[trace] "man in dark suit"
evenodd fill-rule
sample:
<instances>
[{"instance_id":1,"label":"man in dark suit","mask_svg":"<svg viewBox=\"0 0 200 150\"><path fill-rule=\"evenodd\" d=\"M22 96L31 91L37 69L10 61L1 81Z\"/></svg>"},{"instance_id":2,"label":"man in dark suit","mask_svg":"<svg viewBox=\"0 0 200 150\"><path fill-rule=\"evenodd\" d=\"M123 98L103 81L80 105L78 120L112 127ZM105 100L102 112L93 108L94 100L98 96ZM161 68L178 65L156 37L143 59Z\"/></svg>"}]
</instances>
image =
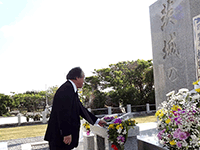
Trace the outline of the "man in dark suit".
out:
<instances>
[{"instance_id":1,"label":"man in dark suit","mask_svg":"<svg viewBox=\"0 0 200 150\"><path fill-rule=\"evenodd\" d=\"M95 125L93 124L98 124L101 126L107 122L104 121L99 119L91 113L83 106L78 97L77 90L78 88L82 88L85 76L81 68L80 67L76 67L76 68L71 69L67 75L67 80L64 84L60 86L56 93L54 97L52 109L45 136L44 140L49 141L49 144L50 150L70 150L78 146L79 135L80 125L80 116L87 120L90 124Z\"/></svg>"}]
</instances>

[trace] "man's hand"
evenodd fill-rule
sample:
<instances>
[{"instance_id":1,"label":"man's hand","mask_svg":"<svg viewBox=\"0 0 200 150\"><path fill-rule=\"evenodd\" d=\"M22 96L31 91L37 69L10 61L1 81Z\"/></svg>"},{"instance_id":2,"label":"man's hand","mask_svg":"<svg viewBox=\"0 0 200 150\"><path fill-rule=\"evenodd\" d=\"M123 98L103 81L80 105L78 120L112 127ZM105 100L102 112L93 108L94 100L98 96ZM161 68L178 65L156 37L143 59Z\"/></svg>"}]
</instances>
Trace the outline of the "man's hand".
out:
<instances>
[{"instance_id":1,"label":"man's hand","mask_svg":"<svg viewBox=\"0 0 200 150\"><path fill-rule=\"evenodd\" d=\"M105 127L103 126L107 124L104 120L100 120L98 124L99 125L102 127Z\"/></svg>"},{"instance_id":2,"label":"man's hand","mask_svg":"<svg viewBox=\"0 0 200 150\"><path fill-rule=\"evenodd\" d=\"M72 136L70 134L69 136L65 136L63 140L64 143L70 145L72 140Z\"/></svg>"}]
</instances>

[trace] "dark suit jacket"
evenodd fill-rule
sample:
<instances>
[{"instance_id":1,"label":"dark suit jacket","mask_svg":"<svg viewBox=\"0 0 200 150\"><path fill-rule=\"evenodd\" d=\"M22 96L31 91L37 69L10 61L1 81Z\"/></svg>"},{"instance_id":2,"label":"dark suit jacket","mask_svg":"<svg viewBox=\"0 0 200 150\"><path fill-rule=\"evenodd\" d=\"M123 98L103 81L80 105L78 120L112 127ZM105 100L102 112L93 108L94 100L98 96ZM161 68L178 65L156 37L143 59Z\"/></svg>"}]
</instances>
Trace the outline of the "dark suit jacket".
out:
<instances>
[{"instance_id":1,"label":"dark suit jacket","mask_svg":"<svg viewBox=\"0 0 200 150\"><path fill-rule=\"evenodd\" d=\"M80 101L77 95L78 94L75 94L73 86L70 81L67 81L58 89L54 97L52 109L45 136L44 140L51 142L55 145L59 147L70 147L71 149L78 146L79 135L80 125L80 116L87 120L90 124L94 125L97 119L97 117L96 117L85 108ZM70 145L66 145L63 141L63 137L68 135L72 135L72 141Z\"/></svg>"}]
</instances>

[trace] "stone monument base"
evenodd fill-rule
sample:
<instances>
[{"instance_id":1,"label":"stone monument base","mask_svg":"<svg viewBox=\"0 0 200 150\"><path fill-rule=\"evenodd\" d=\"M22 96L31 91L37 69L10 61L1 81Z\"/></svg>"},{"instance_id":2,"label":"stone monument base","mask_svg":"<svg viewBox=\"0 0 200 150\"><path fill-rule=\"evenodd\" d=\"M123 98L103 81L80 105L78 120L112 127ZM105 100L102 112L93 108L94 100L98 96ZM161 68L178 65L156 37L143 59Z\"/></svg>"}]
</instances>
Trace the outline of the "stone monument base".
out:
<instances>
[{"instance_id":1,"label":"stone monument base","mask_svg":"<svg viewBox=\"0 0 200 150\"><path fill-rule=\"evenodd\" d=\"M168 149L159 144L157 140L156 141L155 137L147 137L137 136L138 148L138 150L168 150Z\"/></svg>"}]
</instances>

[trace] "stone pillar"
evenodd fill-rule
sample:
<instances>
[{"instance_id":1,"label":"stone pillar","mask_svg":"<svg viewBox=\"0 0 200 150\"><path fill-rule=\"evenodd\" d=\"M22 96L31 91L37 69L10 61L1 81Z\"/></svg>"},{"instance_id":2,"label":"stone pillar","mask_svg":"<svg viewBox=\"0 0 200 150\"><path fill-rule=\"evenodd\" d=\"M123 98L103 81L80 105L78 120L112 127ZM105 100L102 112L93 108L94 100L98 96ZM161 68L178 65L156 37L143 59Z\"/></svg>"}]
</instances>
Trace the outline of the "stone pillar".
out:
<instances>
[{"instance_id":1,"label":"stone pillar","mask_svg":"<svg viewBox=\"0 0 200 150\"><path fill-rule=\"evenodd\" d=\"M42 113L42 121L43 123L47 123L47 118L46 117L47 113L48 112L44 111Z\"/></svg>"},{"instance_id":2,"label":"stone pillar","mask_svg":"<svg viewBox=\"0 0 200 150\"><path fill-rule=\"evenodd\" d=\"M94 148L95 146L94 150L112 150L109 143L111 142L108 141L108 137L107 130L106 128L103 128L99 126L91 126L91 130L93 134L94 132Z\"/></svg>"},{"instance_id":3,"label":"stone pillar","mask_svg":"<svg viewBox=\"0 0 200 150\"><path fill-rule=\"evenodd\" d=\"M147 113L150 113L150 106L148 102L146 105L146 109Z\"/></svg>"},{"instance_id":4,"label":"stone pillar","mask_svg":"<svg viewBox=\"0 0 200 150\"><path fill-rule=\"evenodd\" d=\"M131 104L128 104L127 107L127 113L131 113Z\"/></svg>"},{"instance_id":5,"label":"stone pillar","mask_svg":"<svg viewBox=\"0 0 200 150\"><path fill-rule=\"evenodd\" d=\"M111 115L112 114L112 110L111 107L108 107L108 115Z\"/></svg>"},{"instance_id":6,"label":"stone pillar","mask_svg":"<svg viewBox=\"0 0 200 150\"><path fill-rule=\"evenodd\" d=\"M158 0L150 6L151 37L152 37L153 62L154 82L155 88L155 92L156 108L158 109L159 104L166 100L166 94L174 90L177 91L181 88L186 88L190 90L194 88L192 83L200 78L200 72L198 71L200 63L198 61L200 53L197 51L195 51L195 47L194 42L200 42L194 39L193 18L200 14L200 0Z\"/></svg>"},{"instance_id":7,"label":"stone pillar","mask_svg":"<svg viewBox=\"0 0 200 150\"><path fill-rule=\"evenodd\" d=\"M18 118L18 125L21 125L21 114L19 112L17 116Z\"/></svg>"},{"instance_id":8,"label":"stone pillar","mask_svg":"<svg viewBox=\"0 0 200 150\"><path fill-rule=\"evenodd\" d=\"M139 135L139 126L134 126L134 128L130 128L128 131L128 137L126 142L124 146L124 149L127 150L138 150L138 146L137 135Z\"/></svg>"},{"instance_id":9,"label":"stone pillar","mask_svg":"<svg viewBox=\"0 0 200 150\"><path fill-rule=\"evenodd\" d=\"M107 130L108 129L97 126L91 126L91 131L95 134L94 138L95 148L94 150L114 150L111 147L111 145L109 141L108 142L108 137ZM139 136L139 126L134 126L134 128L130 128L128 132L128 137L126 142L124 146L124 150L138 150L137 137L138 134Z\"/></svg>"},{"instance_id":10,"label":"stone pillar","mask_svg":"<svg viewBox=\"0 0 200 150\"><path fill-rule=\"evenodd\" d=\"M85 150L94 150L94 134L92 133L89 134L91 135L87 135L85 131L83 134L83 141L84 147L83 145L84 149Z\"/></svg>"}]
</instances>

